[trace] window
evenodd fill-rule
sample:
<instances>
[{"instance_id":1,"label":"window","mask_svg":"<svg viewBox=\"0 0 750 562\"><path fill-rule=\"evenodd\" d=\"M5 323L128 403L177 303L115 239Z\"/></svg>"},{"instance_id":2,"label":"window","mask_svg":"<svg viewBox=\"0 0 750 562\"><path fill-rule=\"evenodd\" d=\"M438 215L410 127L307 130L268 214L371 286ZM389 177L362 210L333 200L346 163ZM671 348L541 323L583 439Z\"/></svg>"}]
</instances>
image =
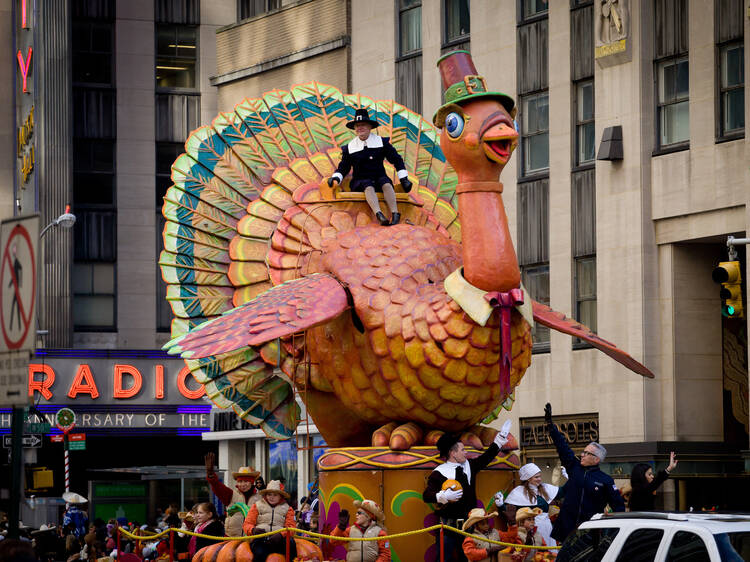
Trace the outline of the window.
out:
<instances>
[{"instance_id":1,"label":"window","mask_svg":"<svg viewBox=\"0 0 750 562\"><path fill-rule=\"evenodd\" d=\"M670 545L665 562L710 562L711 558L704 542L699 536L693 533L685 531L678 531L674 536Z\"/></svg>"},{"instance_id":2,"label":"window","mask_svg":"<svg viewBox=\"0 0 750 562\"><path fill-rule=\"evenodd\" d=\"M740 562L746 560L750 557L750 532L745 531L741 532L723 533L714 535L715 540L720 554L720 559L733 562Z\"/></svg>"},{"instance_id":3,"label":"window","mask_svg":"<svg viewBox=\"0 0 750 562\"><path fill-rule=\"evenodd\" d=\"M664 147L689 142L689 69L687 56L658 63L657 67L659 146Z\"/></svg>"},{"instance_id":4,"label":"window","mask_svg":"<svg viewBox=\"0 0 750 562\"><path fill-rule=\"evenodd\" d=\"M239 20L250 18L278 9L280 6L280 0L239 0L238 4Z\"/></svg>"},{"instance_id":5,"label":"window","mask_svg":"<svg viewBox=\"0 0 750 562\"><path fill-rule=\"evenodd\" d=\"M576 84L576 148L577 152L576 165L580 165L594 162L596 145L595 133L594 110L594 85L593 80L587 80Z\"/></svg>"},{"instance_id":6,"label":"window","mask_svg":"<svg viewBox=\"0 0 750 562\"><path fill-rule=\"evenodd\" d=\"M547 13L548 9L548 0L521 0L522 8L522 16L524 20L534 16Z\"/></svg>"},{"instance_id":7,"label":"window","mask_svg":"<svg viewBox=\"0 0 750 562\"><path fill-rule=\"evenodd\" d=\"M414 53L421 52L422 45L421 41L422 37L421 30L421 1L417 0L399 0L399 56L406 56Z\"/></svg>"},{"instance_id":8,"label":"window","mask_svg":"<svg viewBox=\"0 0 750 562\"><path fill-rule=\"evenodd\" d=\"M157 24L156 79L157 88L196 88L197 27L168 24Z\"/></svg>"},{"instance_id":9,"label":"window","mask_svg":"<svg viewBox=\"0 0 750 562\"><path fill-rule=\"evenodd\" d=\"M453 44L465 41L469 38L470 30L470 19L469 0L444 0L444 30L443 39L444 45Z\"/></svg>"},{"instance_id":10,"label":"window","mask_svg":"<svg viewBox=\"0 0 750 562\"><path fill-rule=\"evenodd\" d=\"M422 61L421 50L422 46L421 21L421 2L417 0L396 0L398 11L398 55L396 63L396 100L410 109L418 113L422 112Z\"/></svg>"},{"instance_id":11,"label":"window","mask_svg":"<svg viewBox=\"0 0 750 562\"><path fill-rule=\"evenodd\" d=\"M113 69L112 60L114 35L112 23L85 20L79 21L73 20L72 25L73 31L72 35L73 49L75 54L72 58L72 81L81 84L113 84Z\"/></svg>"},{"instance_id":12,"label":"window","mask_svg":"<svg viewBox=\"0 0 750 562\"><path fill-rule=\"evenodd\" d=\"M517 56L520 130L521 136L521 166L519 167L521 176L536 175L547 172L549 165L549 107L548 84L548 22L546 17L518 26Z\"/></svg>"},{"instance_id":13,"label":"window","mask_svg":"<svg viewBox=\"0 0 750 562\"><path fill-rule=\"evenodd\" d=\"M617 562L654 562L663 534L663 530L659 529L636 529L627 538L617 558Z\"/></svg>"},{"instance_id":14,"label":"window","mask_svg":"<svg viewBox=\"0 0 750 562\"><path fill-rule=\"evenodd\" d=\"M106 0L91 0L74 3L72 59L73 91L73 210L78 219L74 231L73 316L74 329L81 331L116 330L116 184L116 94L113 71L114 35L114 3Z\"/></svg>"},{"instance_id":15,"label":"window","mask_svg":"<svg viewBox=\"0 0 750 562\"><path fill-rule=\"evenodd\" d=\"M557 557L558 562L569 562L576 561L597 562L601 561L612 543L619 532L619 528L591 528L587 529L579 529L565 541Z\"/></svg>"},{"instance_id":16,"label":"window","mask_svg":"<svg viewBox=\"0 0 750 562\"><path fill-rule=\"evenodd\" d=\"M733 43L720 48L720 71L721 75L720 88L721 122L721 136L738 135L744 134L745 119L744 108L744 45L740 43Z\"/></svg>"},{"instance_id":17,"label":"window","mask_svg":"<svg viewBox=\"0 0 750 562\"><path fill-rule=\"evenodd\" d=\"M571 178L572 187L571 210L572 238L574 306L574 316L576 320L586 325L593 331L597 332L597 288L596 265L596 202L595 171L592 167L588 169L574 172ZM573 348L589 347L589 343L574 337Z\"/></svg>"},{"instance_id":18,"label":"window","mask_svg":"<svg viewBox=\"0 0 750 562\"><path fill-rule=\"evenodd\" d=\"M171 174L171 166L180 154L184 152L184 143L190 132L199 126L201 94L197 93L157 93L155 101L156 114L155 149L156 174L155 186L156 264L157 331L165 332L171 329L172 311L167 299L167 285L163 280L158 262L158 258L163 248L162 234L166 222L162 214L163 199L168 189L172 185Z\"/></svg>"},{"instance_id":19,"label":"window","mask_svg":"<svg viewBox=\"0 0 750 562\"><path fill-rule=\"evenodd\" d=\"M522 141L523 169L526 174L547 170L549 166L549 107L548 92L523 97L521 113L522 121Z\"/></svg>"},{"instance_id":20,"label":"window","mask_svg":"<svg viewBox=\"0 0 750 562\"><path fill-rule=\"evenodd\" d=\"M543 304L550 305L549 267L549 181L546 179L518 184L518 257L524 286L532 298ZM535 352L549 352L549 328L536 324L533 339Z\"/></svg>"},{"instance_id":21,"label":"window","mask_svg":"<svg viewBox=\"0 0 750 562\"><path fill-rule=\"evenodd\" d=\"M156 23L168 23L194 25L200 24L200 0L156 0L154 17Z\"/></svg>"},{"instance_id":22,"label":"window","mask_svg":"<svg viewBox=\"0 0 750 562\"><path fill-rule=\"evenodd\" d=\"M308 438L312 448L309 451L310 458L308 480L311 482L315 481L318 476L317 462L325 452L325 448L327 445L323 437L319 434L315 434Z\"/></svg>"},{"instance_id":23,"label":"window","mask_svg":"<svg viewBox=\"0 0 750 562\"><path fill-rule=\"evenodd\" d=\"M744 134L745 117L744 104L744 11L743 0L715 0L715 29L719 74L717 78L717 140L742 138Z\"/></svg>"},{"instance_id":24,"label":"window","mask_svg":"<svg viewBox=\"0 0 750 562\"><path fill-rule=\"evenodd\" d=\"M688 34L688 0L654 0L654 68L656 84L656 143L657 149L687 148L689 144L689 91Z\"/></svg>"}]
</instances>

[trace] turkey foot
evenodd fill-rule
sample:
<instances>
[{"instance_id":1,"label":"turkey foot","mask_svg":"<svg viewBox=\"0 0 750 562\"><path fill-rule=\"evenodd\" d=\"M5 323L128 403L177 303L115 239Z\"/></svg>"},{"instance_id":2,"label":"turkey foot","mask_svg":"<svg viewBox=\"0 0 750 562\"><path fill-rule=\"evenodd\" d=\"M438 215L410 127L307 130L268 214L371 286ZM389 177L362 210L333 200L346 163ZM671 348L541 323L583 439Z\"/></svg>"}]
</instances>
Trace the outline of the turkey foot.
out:
<instances>
[{"instance_id":1,"label":"turkey foot","mask_svg":"<svg viewBox=\"0 0 750 562\"><path fill-rule=\"evenodd\" d=\"M376 430L373 434L372 439L372 446L377 447L383 447L387 446L393 450L407 450L413 446L421 444L424 433L421 427L415 423L411 422L401 425L396 422L391 422Z\"/></svg>"}]
</instances>

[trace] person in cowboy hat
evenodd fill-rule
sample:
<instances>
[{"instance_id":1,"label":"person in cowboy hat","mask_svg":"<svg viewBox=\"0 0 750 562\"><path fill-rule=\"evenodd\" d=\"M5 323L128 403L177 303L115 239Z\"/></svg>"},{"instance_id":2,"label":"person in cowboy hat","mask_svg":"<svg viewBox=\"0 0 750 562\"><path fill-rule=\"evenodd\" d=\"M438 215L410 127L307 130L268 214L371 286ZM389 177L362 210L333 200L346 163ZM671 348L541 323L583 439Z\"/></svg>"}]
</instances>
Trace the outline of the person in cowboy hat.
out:
<instances>
[{"instance_id":1,"label":"person in cowboy hat","mask_svg":"<svg viewBox=\"0 0 750 562\"><path fill-rule=\"evenodd\" d=\"M516 513L516 521L518 525L518 536L521 544L532 546L546 546L545 542L535 525L535 518L543 513L540 508L521 507ZM528 548L527 555L524 559L526 561L533 561L537 550Z\"/></svg>"},{"instance_id":2,"label":"person in cowboy hat","mask_svg":"<svg viewBox=\"0 0 750 562\"><path fill-rule=\"evenodd\" d=\"M338 526L330 533L334 536L357 538L364 538L380 536L387 536L387 532L383 526L384 516L382 509L372 500L365 499L361 501L357 500L353 502L356 509L355 525L349 525L349 514L347 510L342 510L339 514ZM333 541L332 546L343 544L347 549L347 562L389 562L391 559L388 539L374 541Z\"/></svg>"},{"instance_id":3,"label":"person in cowboy hat","mask_svg":"<svg viewBox=\"0 0 750 562\"><path fill-rule=\"evenodd\" d=\"M62 497L67 506L63 516L63 526L73 525L73 534L80 539L84 537L87 532L88 520L88 513L80 507L88 502L87 498L77 493L71 492L65 492Z\"/></svg>"},{"instance_id":4,"label":"person in cowboy hat","mask_svg":"<svg viewBox=\"0 0 750 562\"><path fill-rule=\"evenodd\" d=\"M389 141L389 137L382 137L370 131L378 126L378 122L371 119L366 108L356 109L354 119L345 125L356 132L356 137L342 147L342 157L336 171L328 180L329 187L341 182L353 167L353 175L350 187L351 191L364 192L368 204L382 226L395 225L400 221L393 184L386 174L382 161L386 159L397 168L397 175L405 192L409 192L412 186L402 158ZM391 214L390 222L381 210L376 192L382 192Z\"/></svg>"},{"instance_id":5,"label":"person in cowboy hat","mask_svg":"<svg viewBox=\"0 0 750 562\"><path fill-rule=\"evenodd\" d=\"M468 459L464 445L456 434L444 433L436 443L440 456L447 461L435 468L428 478L426 488L423 493L423 501L437 504L436 514L442 523L457 529L468 516L469 510L477 505L477 501L475 489L477 474L491 462L507 442L512 422L507 420L493 442L484 453L474 459ZM460 536L448 531L443 533L445 560L456 559L460 561L465 560L462 550ZM449 480L455 480L460 486L454 485L444 488L444 484ZM437 551L440 551L440 534L436 536Z\"/></svg>"},{"instance_id":6,"label":"person in cowboy hat","mask_svg":"<svg viewBox=\"0 0 750 562\"><path fill-rule=\"evenodd\" d=\"M243 536L242 527L246 512L242 506L247 506L247 509L260 499L260 495L256 492L255 482L260 473L253 468L245 466L241 467L237 471L232 473L236 488L233 490L222 483L214 471L215 457L214 453L210 452L205 455L206 479L210 486L212 491L219 499L228 511L224 524L226 536Z\"/></svg>"},{"instance_id":7,"label":"person in cowboy hat","mask_svg":"<svg viewBox=\"0 0 750 562\"><path fill-rule=\"evenodd\" d=\"M487 514L483 508L474 508L469 512L468 519L464 522L462 530L473 535L464 539L462 546L464 554L470 562L496 562L498 558L497 553L504 547L487 542L490 540L515 543L519 543L517 526L513 526L506 532L502 532L490 527L489 519L498 516L497 512Z\"/></svg>"},{"instance_id":8,"label":"person in cowboy hat","mask_svg":"<svg viewBox=\"0 0 750 562\"><path fill-rule=\"evenodd\" d=\"M252 505L244 521L243 530L246 535L255 535L265 533L282 528L296 528L296 523L294 509L286 502L291 497L283 488L279 480L271 480L265 489L260 491L262 498ZM270 536L252 540L250 545L254 562L265 562L267 556L273 553L285 554L286 550L285 536L290 534L290 555L293 560L296 556L296 546L293 534L287 531Z\"/></svg>"}]
</instances>

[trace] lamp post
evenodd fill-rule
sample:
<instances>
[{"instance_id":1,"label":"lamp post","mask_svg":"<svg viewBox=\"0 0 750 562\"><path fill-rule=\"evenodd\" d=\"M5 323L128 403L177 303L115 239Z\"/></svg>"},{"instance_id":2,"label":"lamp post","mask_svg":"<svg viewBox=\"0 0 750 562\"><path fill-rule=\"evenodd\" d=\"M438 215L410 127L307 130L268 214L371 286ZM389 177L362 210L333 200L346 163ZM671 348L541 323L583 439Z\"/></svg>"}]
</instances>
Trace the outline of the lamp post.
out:
<instances>
[{"instance_id":1,"label":"lamp post","mask_svg":"<svg viewBox=\"0 0 750 562\"><path fill-rule=\"evenodd\" d=\"M23 418L24 408L16 406L12 410L12 436L13 434L11 453L11 489L8 538L19 538L19 528L23 462L22 461ZM76 223L76 216L69 211L71 206L67 205L64 213L44 227L39 236L41 240L53 225L68 229Z\"/></svg>"}]
</instances>

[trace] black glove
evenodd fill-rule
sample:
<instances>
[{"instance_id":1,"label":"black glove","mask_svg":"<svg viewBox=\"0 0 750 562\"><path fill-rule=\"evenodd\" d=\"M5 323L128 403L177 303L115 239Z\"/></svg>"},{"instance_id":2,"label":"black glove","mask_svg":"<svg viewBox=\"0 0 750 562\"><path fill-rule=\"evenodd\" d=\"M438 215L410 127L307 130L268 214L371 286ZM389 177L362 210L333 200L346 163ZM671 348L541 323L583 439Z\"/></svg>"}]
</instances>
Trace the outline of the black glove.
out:
<instances>
[{"instance_id":1,"label":"black glove","mask_svg":"<svg viewBox=\"0 0 750 562\"><path fill-rule=\"evenodd\" d=\"M339 518L338 525L339 529L345 530L348 525L349 521L349 511L345 509L340 511L338 518Z\"/></svg>"},{"instance_id":2,"label":"black glove","mask_svg":"<svg viewBox=\"0 0 750 562\"><path fill-rule=\"evenodd\" d=\"M545 423L550 424L552 423L552 413L551 404L547 403L544 408L545 414Z\"/></svg>"},{"instance_id":3,"label":"black glove","mask_svg":"<svg viewBox=\"0 0 750 562\"><path fill-rule=\"evenodd\" d=\"M409 193L411 189L413 184L412 183L408 178L409 177L405 177L400 180L401 185L405 192Z\"/></svg>"},{"instance_id":4,"label":"black glove","mask_svg":"<svg viewBox=\"0 0 750 562\"><path fill-rule=\"evenodd\" d=\"M334 183L338 181L336 178L332 177L330 177L327 182L329 186L329 187L333 187Z\"/></svg>"}]
</instances>

